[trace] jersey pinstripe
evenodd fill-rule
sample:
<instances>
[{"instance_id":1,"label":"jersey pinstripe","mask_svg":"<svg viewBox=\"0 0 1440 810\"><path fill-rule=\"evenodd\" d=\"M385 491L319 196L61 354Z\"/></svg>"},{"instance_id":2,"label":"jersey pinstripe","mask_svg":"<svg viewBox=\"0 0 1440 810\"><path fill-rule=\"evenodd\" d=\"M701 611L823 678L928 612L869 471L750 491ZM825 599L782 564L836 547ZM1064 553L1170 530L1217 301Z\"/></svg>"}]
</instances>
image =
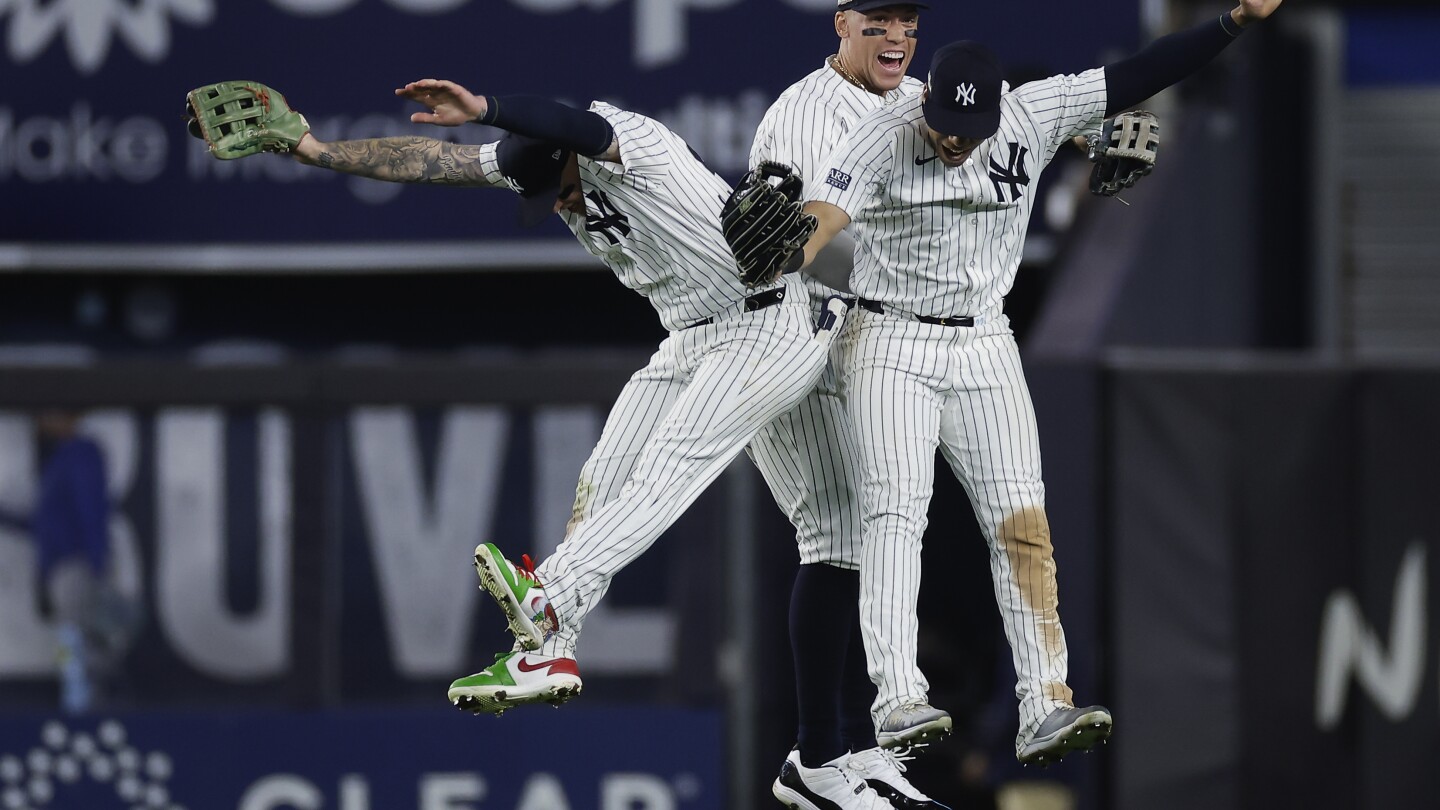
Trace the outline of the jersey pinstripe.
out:
<instances>
[{"instance_id":1,"label":"jersey pinstripe","mask_svg":"<svg viewBox=\"0 0 1440 810\"><path fill-rule=\"evenodd\" d=\"M1002 96L999 132L981 144L963 166L951 168L938 161L921 128L923 116L920 97L914 96L872 113L858 123L845 143L831 154L822 181L807 186L807 197L836 205L850 216L858 249L850 286L857 295L925 316L973 316L997 310L1013 284L1035 200L1031 183L1071 136L1097 132L1107 104L1103 68L1076 75L1060 76L1026 84ZM957 215L963 216L962 227L954 227Z\"/></svg>"},{"instance_id":2,"label":"jersey pinstripe","mask_svg":"<svg viewBox=\"0 0 1440 810\"><path fill-rule=\"evenodd\" d=\"M1020 715L1017 751L1053 709L1070 705L1068 653L1059 617L1053 552L1045 509L1037 426L1016 343L1001 306L1018 269L1037 179L1063 142L1099 127L1106 103L1103 69L1026 84L1002 95L1000 127L960 167L945 167L924 137L921 99L913 96L862 117L827 162L823 178L808 194L848 212L858 249L850 286L859 296L882 303L883 313L860 308L834 349L836 370L857 440L864 513L860 613L870 673L879 690L873 713L878 726L898 706L928 699L928 683L916 664L921 541L933 487L936 449L963 485L988 545L996 599L1013 655ZM915 321L912 316L975 316L975 325L953 327Z\"/></svg>"},{"instance_id":3,"label":"jersey pinstripe","mask_svg":"<svg viewBox=\"0 0 1440 810\"><path fill-rule=\"evenodd\" d=\"M801 564L824 563L851 570L859 567L861 522L854 442L832 368L827 368L815 389L800 404L759 431L747 449L782 510L795 528ZM898 89L882 97L850 83L827 63L787 88L768 109L756 131L750 155L751 168L768 159L794 167L807 185L818 175L830 151L843 140L846 132L865 115L909 93L918 92L922 84L906 76ZM815 312L835 290L808 276L802 277Z\"/></svg>"},{"instance_id":4,"label":"jersey pinstripe","mask_svg":"<svg viewBox=\"0 0 1440 810\"><path fill-rule=\"evenodd\" d=\"M705 166L678 135L653 119L597 101L589 108L612 125L620 150L620 164L577 156L587 207L586 214L562 212L561 217L584 248L613 271L626 287L639 293L652 304L666 330L677 330L712 316L756 291L745 289L720 228L720 208L731 189L725 181ZM492 181L505 185L492 148L481 155Z\"/></svg>"}]
</instances>

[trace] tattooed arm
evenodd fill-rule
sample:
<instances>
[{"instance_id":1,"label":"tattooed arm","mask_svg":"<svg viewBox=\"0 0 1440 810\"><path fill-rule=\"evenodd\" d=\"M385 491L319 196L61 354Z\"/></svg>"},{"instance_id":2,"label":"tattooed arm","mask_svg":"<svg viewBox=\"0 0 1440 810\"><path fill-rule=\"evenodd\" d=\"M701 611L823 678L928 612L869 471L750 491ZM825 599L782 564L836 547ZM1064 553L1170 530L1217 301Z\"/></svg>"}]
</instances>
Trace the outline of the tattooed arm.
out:
<instances>
[{"instance_id":1,"label":"tattooed arm","mask_svg":"<svg viewBox=\"0 0 1440 810\"><path fill-rule=\"evenodd\" d=\"M425 183L493 187L504 185L494 164L494 145L465 145L416 136L401 136L325 143L314 138L312 134L302 139L293 152L296 159L303 163L341 172L384 181L404 183ZM487 172L485 165L488 155L491 171Z\"/></svg>"}]
</instances>

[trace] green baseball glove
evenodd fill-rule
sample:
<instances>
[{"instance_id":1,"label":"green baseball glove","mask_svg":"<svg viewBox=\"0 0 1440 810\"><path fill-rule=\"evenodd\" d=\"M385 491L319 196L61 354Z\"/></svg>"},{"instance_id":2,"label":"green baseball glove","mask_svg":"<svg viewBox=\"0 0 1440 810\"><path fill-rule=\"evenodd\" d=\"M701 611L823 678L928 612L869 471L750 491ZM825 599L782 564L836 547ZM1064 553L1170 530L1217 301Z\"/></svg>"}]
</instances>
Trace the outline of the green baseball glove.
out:
<instances>
[{"instance_id":1,"label":"green baseball glove","mask_svg":"<svg viewBox=\"0 0 1440 810\"><path fill-rule=\"evenodd\" d=\"M282 94L259 82L229 81L201 86L187 93L187 127L191 135L206 141L212 154L219 159L236 159L264 151L289 153L310 129L305 117L290 108Z\"/></svg>"}]
</instances>

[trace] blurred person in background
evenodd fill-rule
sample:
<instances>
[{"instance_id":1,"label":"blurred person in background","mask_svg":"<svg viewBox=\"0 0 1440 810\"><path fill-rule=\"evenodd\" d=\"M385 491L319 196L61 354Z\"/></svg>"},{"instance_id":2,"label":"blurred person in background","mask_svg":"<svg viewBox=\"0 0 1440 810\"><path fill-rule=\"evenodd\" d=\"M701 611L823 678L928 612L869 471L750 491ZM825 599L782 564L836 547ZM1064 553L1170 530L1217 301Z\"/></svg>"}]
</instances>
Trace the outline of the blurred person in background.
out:
<instances>
[{"instance_id":1,"label":"blurred person in background","mask_svg":"<svg viewBox=\"0 0 1440 810\"><path fill-rule=\"evenodd\" d=\"M65 408L47 408L36 415L42 460L37 498L29 515L0 511L0 520L29 533L34 538L37 564L35 589L41 614L53 622L57 634L62 709L68 714L80 714L97 708L135 630L136 610L108 585L112 559L109 526L111 506L107 495L105 458L97 442L79 431L80 413Z\"/></svg>"}]
</instances>

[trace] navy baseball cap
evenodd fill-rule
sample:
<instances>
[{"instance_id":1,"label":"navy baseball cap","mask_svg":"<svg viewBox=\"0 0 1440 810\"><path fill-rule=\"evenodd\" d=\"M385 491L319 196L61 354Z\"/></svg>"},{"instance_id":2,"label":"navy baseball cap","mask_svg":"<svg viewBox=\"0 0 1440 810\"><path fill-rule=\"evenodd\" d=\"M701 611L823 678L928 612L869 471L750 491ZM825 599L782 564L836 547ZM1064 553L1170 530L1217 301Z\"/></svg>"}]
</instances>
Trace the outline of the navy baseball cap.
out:
<instances>
[{"instance_id":1,"label":"navy baseball cap","mask_svg":"<svg viewBox=\"0 0 1440 810\"><path fill-rule=\"evenodd\" d=\"M983 45L972 41L959 41L945 45L933 55L927 84L928 96L922 107L926 125L941 135L965 138L987 139L998 130L1001 115L1000 102L1003 79L1000 64L993 52Z\"/></svg>"},{"instance_id":2,"label":"navy baseball cap","mask_svg":"<svg viewBox=\"0 0 1440 810\"><path fill-rule=\"evenodd\" d=\"M571 152L564 147L513 133L507 133L497 145L497 159L499 168L514 190L520 194L520 222L527 227L536 225L552 213L560 191L561 175Z\"/></svg>"},{"instance_id":3,"label":"navy baseball cap","mask_svg":"<svg viewBox=\"0 0 1440 810\"><path fill-rule=\"evenodd\" d=\"M929 9L928 5L923 2L912 2L908 0L838 0L836 12L849 11L863 12L885 7L896 6L908 6L920 9Z\"/></svg>"}]
</instances>

